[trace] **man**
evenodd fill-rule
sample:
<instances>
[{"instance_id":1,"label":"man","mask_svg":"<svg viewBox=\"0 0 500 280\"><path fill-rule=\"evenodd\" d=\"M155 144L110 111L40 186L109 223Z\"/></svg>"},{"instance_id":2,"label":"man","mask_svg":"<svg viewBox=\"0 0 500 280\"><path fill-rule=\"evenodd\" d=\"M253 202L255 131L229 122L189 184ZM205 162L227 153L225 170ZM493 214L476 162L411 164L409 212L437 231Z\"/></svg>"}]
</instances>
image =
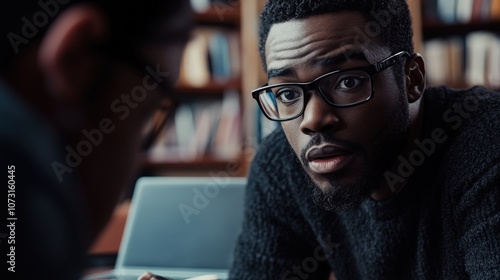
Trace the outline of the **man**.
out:
<instances>
[{"instance_id":1,"label":"man","mask_svg":"<svg viewBox=\"0 0 500 280\"><path fill-rule=\"evenodd\" d=\"M1 212L8 213L7 226L0 229L2 254L8 258L2 264L2 275L9 275L7 279L78 279L82 272L84 254L106 223L121 195L123 188L130 185L134 177L141 145L141 129L161 99L172 97L171 88L177 78L180 57L191 27L191 9L188 1L78 1L43 0L39 1L2 1L1 23L0 134L1 164L8 186L3 195L9 198Z\"/></svg>"},{"instance_id":2,"label":"man","mask_svg":"<svg viewBox=\"0 0 500 280\"><path fill-rule=\"evenodd\" d=\"M264 140L252 164L247 188L245 220L230 275L231 279L497 279L500 275L500 187L500 95L478 87L462 91L456 91L443 87L426 89L424 59L413 51L411 22L408 7L404 0L355 1L269 0L261 16L260 50L268 80L268 84L254 91L253 95L268 118L281 122L281 127Z\"/></svg>"}]
</instances>

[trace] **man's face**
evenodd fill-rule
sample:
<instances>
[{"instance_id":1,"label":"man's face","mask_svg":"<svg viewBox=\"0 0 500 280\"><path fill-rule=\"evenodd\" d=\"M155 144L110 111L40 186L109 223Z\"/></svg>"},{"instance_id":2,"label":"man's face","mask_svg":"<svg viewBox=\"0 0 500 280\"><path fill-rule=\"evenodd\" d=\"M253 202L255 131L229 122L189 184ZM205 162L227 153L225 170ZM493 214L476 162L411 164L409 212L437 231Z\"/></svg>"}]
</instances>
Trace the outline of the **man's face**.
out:
<instances>
[{"instance_id":1,"label":"man's face","mask_svg":"<svg viewBox=\"0 0 500 280\"><path fill-rule=\"evenodd\" d=\"M313 185L313 199L322 207L333 210L349 208L358 204L375 190L380 183L381 176L398 154L407 137L409 128L408 103L404 93L400 91L393 70L400 72L394 66L372 76L373 96L371 100L358 106L343 108L337 108L330 105L315 91L310 91L306 96L306 107L303 115L295 119L283 122L282 126L289 142ZM266 41L266 60L268 71L269 84L288 82L309 82L326 73L336 70L369 65L392 55L388 50L375 44L376 38L371 38L373 43L363 44L359 32L365 29L366 22L361 14L352 12L321 15L273 25Z\"/></svg>"}]
</instances>

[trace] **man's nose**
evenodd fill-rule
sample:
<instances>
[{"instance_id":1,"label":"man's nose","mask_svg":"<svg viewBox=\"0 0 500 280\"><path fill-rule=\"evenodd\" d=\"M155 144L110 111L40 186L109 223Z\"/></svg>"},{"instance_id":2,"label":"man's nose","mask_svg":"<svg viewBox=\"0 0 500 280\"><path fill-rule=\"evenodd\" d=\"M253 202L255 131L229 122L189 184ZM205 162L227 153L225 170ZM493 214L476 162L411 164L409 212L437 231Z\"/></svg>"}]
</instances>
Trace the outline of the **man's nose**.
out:
<instances>
[{"instance_id":1,"label":"man's nose","mask_svg":"<svg viewBox=\"0 0 500 280\"><path fill-rule=\"evenodd\" d=\"M340 121L336 113L337 108L334 107L327 103L325 99L321 96L319 92L315 91L310 91L310 94L306 98L306 103L301 123L300 128L303 133L308 135L312 134L326 131L330 130L334 130L338 128Z\"/></svg>"}]
</instances>

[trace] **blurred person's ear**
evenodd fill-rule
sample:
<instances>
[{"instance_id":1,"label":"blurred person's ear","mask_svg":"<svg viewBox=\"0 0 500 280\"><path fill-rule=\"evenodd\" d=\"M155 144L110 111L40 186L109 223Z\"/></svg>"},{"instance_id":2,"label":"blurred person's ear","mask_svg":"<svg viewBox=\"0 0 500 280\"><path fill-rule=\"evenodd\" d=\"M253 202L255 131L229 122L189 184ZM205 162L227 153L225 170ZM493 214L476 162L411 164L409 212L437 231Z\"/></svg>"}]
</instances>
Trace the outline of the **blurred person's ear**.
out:
<instances>
[{"instance_id":1,"label":"blurred person's ear","mask_svg":"<svg viewBox=\"0 0 500 280\"><path fill-rule=\"evenodd\" d=\"M38 55L38 62L42 71L48 91L57 98L62 98L74 102L80 101L88 88L95 78L96 74L100 72L100 66L103 62L103 57L98 54L93 47L106 40L107 36L107 19L104 13L97 7L90 5L76 5L62 12L52 24L43 38Z\"/></svg>"}]
</instances>

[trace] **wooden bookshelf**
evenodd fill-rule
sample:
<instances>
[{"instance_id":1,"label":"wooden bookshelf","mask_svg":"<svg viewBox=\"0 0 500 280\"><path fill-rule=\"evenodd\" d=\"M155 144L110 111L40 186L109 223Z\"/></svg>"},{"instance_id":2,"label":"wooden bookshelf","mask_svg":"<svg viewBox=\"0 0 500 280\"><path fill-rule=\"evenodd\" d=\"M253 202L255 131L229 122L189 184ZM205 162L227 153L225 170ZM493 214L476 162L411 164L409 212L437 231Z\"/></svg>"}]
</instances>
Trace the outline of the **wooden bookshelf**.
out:
<instances>
[{"instance_id":1,"label":"wooden bookshelf","mask_svg":"<svg viewBox=\"0 0 500 280\"><path fill-rule=\"evenodd\" d=\"M211 81L205 85L201 87L197 87L189 85L179 85L177 88L178 93L188 98L205 97L205 96L212 97L221 97L224 91L228 89L232 89L241 90L241 79L232 79L223 82Z\"/></svg>"},{"instance_id":2,"label":"wooden bookshelf","mask_svg":"<svg viewBox=\"0 0 500 280\"><path fill-rule=\"evenodd\" d=\"M428 39L436 37L446 37L451 36L466 35L471 32L477 31L481 31L500 32L500 20L484 21L480 21L476 20L468 23L445 24L441 22L437 21L425 21L422 26L424 38Z\"/></svg>"},{"instance_id":3,"label":"wooden bookshelf","mask_svg":"<svg viewBox=\"0 0 500 280\"><path fill-rule=\"evenodd\" d=\"M199 173L198 176L210 176L211 171L212 172L222 171L231 176L245 176L246 174L248 165L243 157L232 160L223 160L207 156L202 158L187 161L179 159L177 160L155 161L150 159L145 159L143 166L152 171L164 172L176 174L180 172L192 172Z\"/></svg>"},{"instance_id":4,"label":"wooden bookshelf","mask_svg":"<svg viewBox=\"0 0 500 280\"><path fill-rule=\"evenodd\" d=\"M481 85L497 91L500 87L500 77L499 68L495 65L500 65L500 15L483 8L480 15L477 8L470 10L470 14L464 18L460 18L458 14L453 15L440 9L435 0L411 0L409 2L413 17L415 33L421 34L419 39L415 39L415 43L419 52L423 53L427 66L428 86L445 85L459 89L468 88L475 85ZM476 2L472 0L473 6L480 3L495 3L493 2ZM451 5L454 0L449 0Z\"/></svg>"},{"instance_id":5,"label":"wooden bookshelf","mask_svg":"<svg viewBox=\"0 0 500 280\"><path fill-rule=\"evenodd\" d=\"M201 30L200 32L218 32L222 34L232 34L232 40L237 37L239 41L238 49L240 66L237 72L231 71L231 77L219 79L212 78L206 82L195 85L190 84L182 79L176 89L180 104L177 108L185 104L207 103L220 101L223 103L228 92L239 92L239 102L240 114L237 128L233 128L225 135L240 134L240 139L236 144L242 147L247 138L251 136L246 126L249 115L246 110L251 106L247 104L248 100L245 95L245 87L249 84L246 80L249 76L244 68L246 61L243 51L247 51L244 46L244 34L252 23L249 20L248 11L243 8L248 6L248 1L235 1L228 4L216 1L205 11L195 14L195 24L194 31ZM245 176L249 165L243 155L244 150L229 158L223 156L220 160L220 155L208 153L195 158L166 155L162 157L161 152L151 156L151 152L145 152L142 161L142 175L166 175L180 176L184 174L206 176L211 172L226 171L236 165L240 166L239 170L230 176ZM213 61L209 60L206 65L213 68ZM257 14L252 14L252 18L258 19ZM175 118L175 112L169 116ZM167 120L165 126L170 125ZM185 73L191 73L188 69ZM182 158L190 158L188 161ZM256 41L252 43L257 45Z\"/></svg>"}]
</instances>

